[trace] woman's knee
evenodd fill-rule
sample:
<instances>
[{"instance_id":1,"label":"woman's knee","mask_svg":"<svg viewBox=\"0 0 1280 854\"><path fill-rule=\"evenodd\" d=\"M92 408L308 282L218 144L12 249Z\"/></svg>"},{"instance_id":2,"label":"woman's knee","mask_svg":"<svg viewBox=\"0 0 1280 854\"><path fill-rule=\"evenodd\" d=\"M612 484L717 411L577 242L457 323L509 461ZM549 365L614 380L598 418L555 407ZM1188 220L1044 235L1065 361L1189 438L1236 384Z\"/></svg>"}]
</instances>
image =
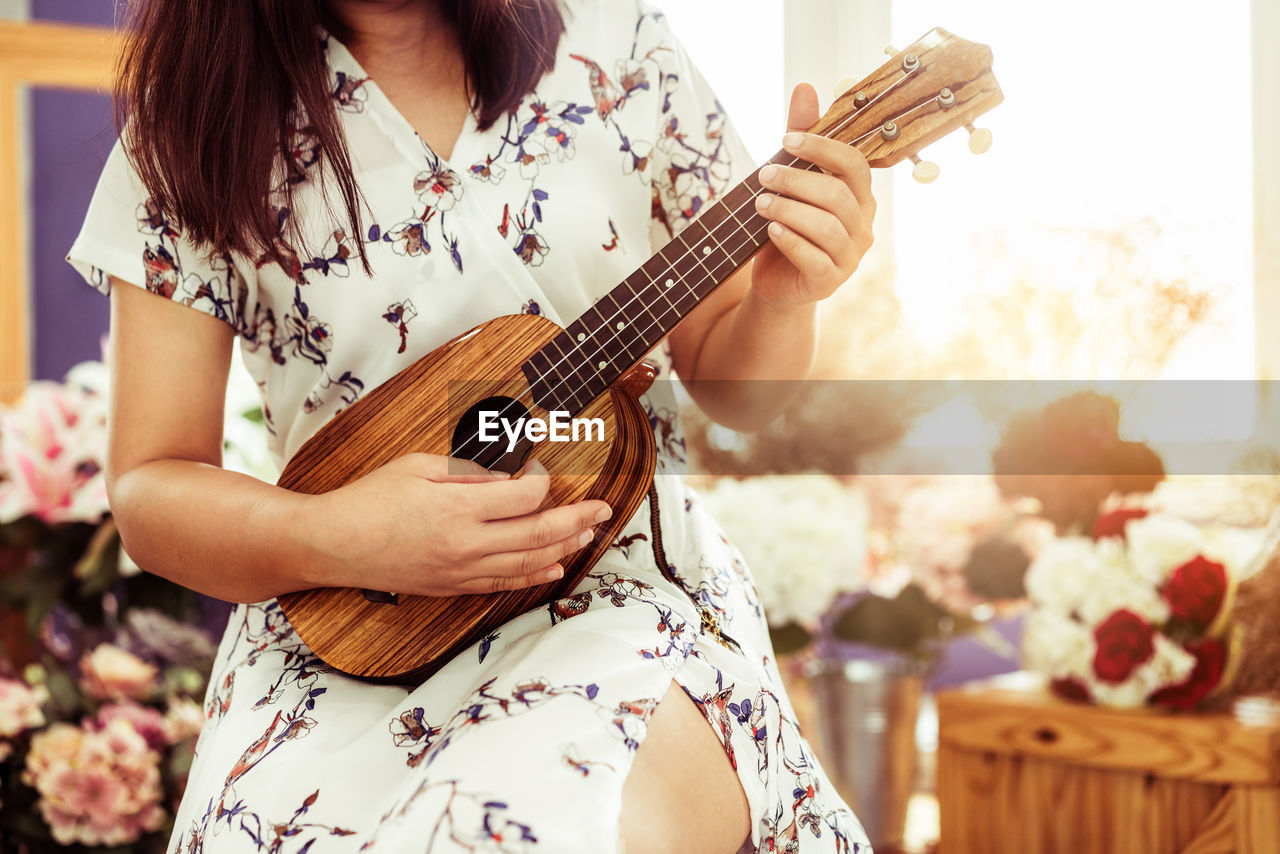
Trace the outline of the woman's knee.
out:
<instances>
[{"instance_id":1,"label":"woman's knee","mask_svg":"<svg viewBox=\"0 0 1280 854\"><path fill-rule=\"evenodd\" d=\"M628 854L675 854L735 854L749 832L749 809L745 793L719 739L695 703L673 679L667 693L649 719L646 735L638 750L630 773L624 785L620 821L620 850Z\"/></svg>"}]
</instances>

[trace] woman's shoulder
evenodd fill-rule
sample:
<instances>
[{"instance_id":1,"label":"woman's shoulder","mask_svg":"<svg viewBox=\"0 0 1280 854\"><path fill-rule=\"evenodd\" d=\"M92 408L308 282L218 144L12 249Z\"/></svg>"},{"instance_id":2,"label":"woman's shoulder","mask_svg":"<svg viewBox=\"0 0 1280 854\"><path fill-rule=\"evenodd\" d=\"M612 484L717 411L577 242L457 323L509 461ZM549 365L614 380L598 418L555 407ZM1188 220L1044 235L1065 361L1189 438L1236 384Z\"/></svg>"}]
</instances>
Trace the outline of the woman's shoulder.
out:
<instances>
[{"instance_id":1,"label":"woman's shoulder","mask_svg":"<svg viewBox=\"0 0 1280 854\"><path fill-rule=\"evenodd\" d=\"M646 20L665 26L665 17L660 7L649 0L559 0L564 13L567 35L571 38L596 38L633 40Z\"/></svg>"}]
</instances>

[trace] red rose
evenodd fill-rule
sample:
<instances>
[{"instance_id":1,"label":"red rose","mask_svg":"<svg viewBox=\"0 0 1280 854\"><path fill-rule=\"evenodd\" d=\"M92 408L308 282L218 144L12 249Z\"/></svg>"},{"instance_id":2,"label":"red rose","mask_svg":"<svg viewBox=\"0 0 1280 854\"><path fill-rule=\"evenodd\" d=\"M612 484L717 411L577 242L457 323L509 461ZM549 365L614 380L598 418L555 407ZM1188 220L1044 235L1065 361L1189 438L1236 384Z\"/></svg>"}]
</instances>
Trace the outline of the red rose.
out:
<instances>
[{"instance_id":1,"label":"red rose","mask_svg":"<svg viewBox=\"0 0 1280 854\"><path fill-rule=\"evenodd\" d=\"M1098 516L1094 521L1093 530L1093 538L1097 540L1107 537L1117 537L1122 539L1126 538L1125 527L1129 521L1146 517L1149 514L1147 510L1140 508L1121 508Z\"/></svg>"},{"instance_id":2,"label":"red rose","mask_svg":"<svg viewBox=\"0 0 1280 854\"><path fill-rule=\"evenodd\" d=\"M1082 681L1075 677L1052 679L1049 686L1051 692L1065 699L1074 701L1091 702L1091 695L1088 688Z\"/></svg>"},{"instance_id":3,"label":"red rose","mask_svg":"<svg viewBox=\"0 0 1280 854\"><path fill-rule=\"evenodd\" d=\"M1217 616L1225 599L1227 588L1227 574L1224 566L1199 555L1176 569L1162 590L1163 596L1170 604L1172 616L1203 630L1212 623Z\"/></svg>"},{"instance_id":4,"label":"red rose","mask_svg":"<svg viewBox=\"0 0 1280 854\"><path fill-rule=\"evenodd\" d=\"M1101 681L1116 684L1124 682L1134 670L1150 659L1154 652L1152 627L1138 615L1126 609L1122 609L1115 612L1097 627L1094 632L1097 648L1094 660L1094 671Z\"/></svg>"},{"instance_id":5,"label":"red rose","mask_svg":"<svg viewBox=\"0 0 1280 854\"><path fill-rule=\"evenodd\" d=\"M1226 664L1227 652L1226 644L1216 638L1190 642L1185 648L1196 657L1196 664L1189 678L1179 685L1165 687L1156 691L1148 698L1150 703L1176 710L1189 710L1199 704L1221 681Z\"/></svg>"}]
</instances>

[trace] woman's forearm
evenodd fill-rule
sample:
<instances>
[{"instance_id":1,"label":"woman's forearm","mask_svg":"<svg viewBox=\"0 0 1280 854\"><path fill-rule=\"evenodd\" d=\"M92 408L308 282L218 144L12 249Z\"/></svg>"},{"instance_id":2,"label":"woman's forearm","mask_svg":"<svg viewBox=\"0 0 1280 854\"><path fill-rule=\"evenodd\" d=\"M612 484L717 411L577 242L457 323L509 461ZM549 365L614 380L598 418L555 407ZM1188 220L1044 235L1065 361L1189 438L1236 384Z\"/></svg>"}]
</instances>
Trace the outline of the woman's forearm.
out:
<instances>
[{"instance_id":1,"label":"woman's forearm","mask_svg":"<svg viewBox=\"0 0 1280 854\"><path fill-rule=\"evenodd\" d=\"M125 549L143 569L210 596L230 601L253 602L316 585L315 571L322 553L306 523L309 501L313 498L202 462L170 459L146 462L119 476L112 485L111 506Z\"/></svg>"},{"instance_id":2,"label":"woman's forearm","mask_svg":"<svg viewBox=\"0 0 1280 854\"><path fill-rule=\"evenodd\" d=\"M681 377L690 393L710 418L733 429L748 430L759 429L774 417L794 398L813 365L818 335L817 303L783 307L763 304L749 288L738 303L719 317L709 330L697 357L692 378Z\"/></svg>"}]
</instances>

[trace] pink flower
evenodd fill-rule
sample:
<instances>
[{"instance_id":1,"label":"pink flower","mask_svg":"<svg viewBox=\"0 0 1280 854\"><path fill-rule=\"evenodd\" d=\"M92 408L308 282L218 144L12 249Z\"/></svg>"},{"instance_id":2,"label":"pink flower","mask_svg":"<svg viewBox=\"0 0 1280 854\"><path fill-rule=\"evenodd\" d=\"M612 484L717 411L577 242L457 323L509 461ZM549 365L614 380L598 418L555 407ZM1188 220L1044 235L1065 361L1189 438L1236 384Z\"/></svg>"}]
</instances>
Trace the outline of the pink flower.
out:
<instances>
[{"instance_id":1,"label":"pink flower","mask_svg":"<svg viewBox=\"0 0 1280 854\"><path fill-rule=\"evenodd\" d=\"M0 525L30 514L50 524L72 521L99 522L108 509L103 468L106 438L106 396L84 379L91 375L79 366L68 375L68 385L49 382L30 383L18 407L0 413Z\"/></svg>"},{"instance_id":2,"label":"pink flower","mask_svg":"<svg viewBox=\"0 0 1280 854\"><path fill-rule=\"evenodd\" d=\"M29 729L43 725L45 720L35 693L23 682L9 679L0 679L0 737L11 738Z\"/></svg>"},{"instance_id":3,"label":"pink flower","mask_svg":"<svg viewBox=\"0 0 1280 854\"><path fill-rule=\"evenodd\" d=\"M128 722L133 728L146 742L151 749L160 751L170 743L169 727L165 718L159 711L152 707L139 705L132 702L108 703L101 707L93 721L95 728L100 731L106 729L111 722L117 719L122 719Z\"/></svg>"},{"instance_id":4,"label":"pink flower","mask_svg":"<svg viewBox=\"0 0 1280 854\"><path fill-rule=\"evenodd\" d=\"M62 845L122 845L134 842L144 833L159 829L165 814L159 805L162 795L159 756L124 716L113 718L100 729L56 723L33 737L23 779L39 792L38 810L50 827L54 839Z\"/></svg>"},{"instance_id":5,"label":"pink flower","mask_svg":"<svg viewBox=\"0 0 1280 854\"><path fill-rule=\"evenodd\" d=\"M103 643L80 659L82 688L92 697L103 700L144 699L154 693L156 687L157 667L114 645Z\"/></svg>"},{"instance_id":6,"label":"pink flower","mask_svg":"<svg viewBox=\"0 0 1280 854\"><path fill-rule=\"evenodd\" d=\"M203 708L191 699L183 697L174 699L170 704L164 718L167 736L169 743L174 744L198 735L202 730L205 720Z\"/></svg>"}]
</instances>

